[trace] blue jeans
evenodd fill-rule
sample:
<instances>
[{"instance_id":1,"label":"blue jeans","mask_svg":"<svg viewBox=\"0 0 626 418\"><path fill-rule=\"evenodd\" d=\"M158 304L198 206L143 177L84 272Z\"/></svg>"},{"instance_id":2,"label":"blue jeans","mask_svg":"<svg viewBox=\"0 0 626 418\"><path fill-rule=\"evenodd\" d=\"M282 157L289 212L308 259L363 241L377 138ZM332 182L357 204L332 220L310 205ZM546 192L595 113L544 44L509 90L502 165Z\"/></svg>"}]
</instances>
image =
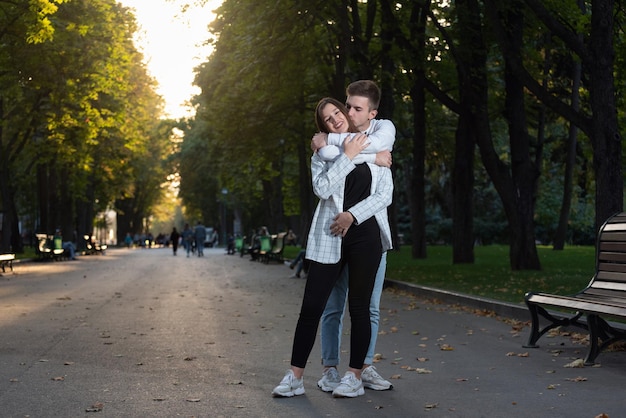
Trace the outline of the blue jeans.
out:
<instances>
[{"instance_id":1,"label":"blue jeans","mask_svg":"<svg viewBox=\"0 0 626 418\"><path fill-rule=\"evenodd\" d=\"M339 363L339 357L341 341L342 325L348 291L348 267L346 266L342 272L332 291L327 303L321 319L322 364L325 366L337 366ZM371 333L369 348L364 363L369 365L373 364L373 360L377 338L380 314L380 301L385 277L386 267L386 257L387 253L383 252L377 272L369 308L370 313Z\"/></svg>"}]
</instances>

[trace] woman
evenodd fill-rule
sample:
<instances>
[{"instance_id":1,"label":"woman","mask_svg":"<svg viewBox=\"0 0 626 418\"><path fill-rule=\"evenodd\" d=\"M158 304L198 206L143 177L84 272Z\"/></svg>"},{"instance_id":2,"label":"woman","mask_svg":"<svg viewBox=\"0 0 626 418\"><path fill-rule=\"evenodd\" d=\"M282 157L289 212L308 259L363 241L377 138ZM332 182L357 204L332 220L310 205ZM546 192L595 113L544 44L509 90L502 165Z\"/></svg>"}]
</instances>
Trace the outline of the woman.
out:
<instances>
[{"instance_id":1,"label":"woman","mask_svg":"<svg viewBox=\"0 0 626 418\"><path fill-rule=\"evenodd\" d=\"M343 152L331 163L324 162L317 152L312 156L311 165L314 192L321 199L316 209L307 242L307 258L310 262L308 277L299 318L295 332L290 369L281 382L272 392L274 396L289 397L304 394L303 375L305 366L315 341L318 325L328 297L344 266L349 266L349 293L348 300L352 326L349 369L333 393L334 397L356 397L364 393L360 377L363 363L369 344L371 332L369 310L369 305L376 272L383 252L390 244L390 240L381 241L381 230L375 216L391 203L393 186L390 169L370 164L354 164L353 159L368 146L367 136L356 133L344 142ZM319 130L324 132L355 131L345 107L337 100L326 98L320 101L316 109L316 122ZM352 223L348 228L341 228L336 220L340 218L350 218Z\"/></svg>"}]
</instances>

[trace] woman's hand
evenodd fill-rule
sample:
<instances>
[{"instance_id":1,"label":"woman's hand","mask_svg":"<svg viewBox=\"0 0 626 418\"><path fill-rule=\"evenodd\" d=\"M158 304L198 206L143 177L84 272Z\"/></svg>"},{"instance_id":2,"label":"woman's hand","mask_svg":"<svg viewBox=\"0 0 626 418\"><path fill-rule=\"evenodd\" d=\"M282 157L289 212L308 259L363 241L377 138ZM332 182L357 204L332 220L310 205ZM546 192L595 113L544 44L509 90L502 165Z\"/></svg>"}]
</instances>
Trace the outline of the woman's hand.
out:
<instances>
[{"instance_id":1,"label":"woman's hand","mask_svg":"<svg viewBox=\"0 0 626 418\"><path fill-rule=\"evenodd\" d=\"M375 164L381 167L383 167L390 168L392 164L392 157L391 152L387 150L384 150L377 153L376 154L375 160Z\"/></svg>"},{"instance_id":2,"label":"woman's hand","mask_svg":"<svg viewBox=\"0 0 626 418\"><path fill-rule=\"evenodd\" d=\"M318 132L312 137L310 146L313 152L317 152L317 150L327 145L327 139L328 135L326 133Z\"/></svg>"},{"instance_id":3,"label":"woman's hand","mask_svg":"<svg viewBox=\"0 0 626 418\"><path fill-rule=\"evenodd\" d=\"M335 216L334 221L330 227L332 234L336 236L345 236L350 226L354 223L354 219L353 215L349 212L342 212Z\"/></svg>"},{"instance_id":4,"label":"woman's hand","mask_svg":"<svg viewBox=\"0 0 626 418\"><path fill-rule=\"evenodd\" d=\"M346 156L351 159L351 160L363 150L369 146L369 140L366 134L358 133L350 137L350 136L345 139L343 145Z\"/></svg>"}]
</instances>

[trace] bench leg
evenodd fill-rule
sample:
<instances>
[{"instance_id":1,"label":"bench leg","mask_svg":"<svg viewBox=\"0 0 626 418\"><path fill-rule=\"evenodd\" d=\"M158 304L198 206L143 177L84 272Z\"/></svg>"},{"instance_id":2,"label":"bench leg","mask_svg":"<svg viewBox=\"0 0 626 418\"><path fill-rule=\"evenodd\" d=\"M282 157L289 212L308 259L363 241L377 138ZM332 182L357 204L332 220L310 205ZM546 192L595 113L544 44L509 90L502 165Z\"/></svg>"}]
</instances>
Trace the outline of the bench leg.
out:
<instances>
[{"instance_id":1,"label":"bench leg","mask_svg":"<svg viewBox=\"0 0 626 418\"><path fill-rule=\"evenodd\" d=\"M626 340L626 332L615 328L609 325L610 324L598 315L594 314L587 314L587 321L589 325L590 343L589 350L583 364L588 365L595 365L595 360L600 353L612 344L622 340Z\"/></svg>"},{"instance_id":2,"label":"bench leg","mask_svg":"<svg viewBox=\"0 0 626 418\"><path fill-rule=\"evenodd\" d=\"M525 301L531 315L531 332L527 343L522 347L527 348L539 348L537 342L544 334L553 329L562 326L576 326L584 329L588 329L587 325L578 321L583 314L584 313L578 312L571 318L558 318L550 314L547 310L540 306L531 302ZM539 315L551 322L542 329L541 330L539 321Z\"/></svg>"}]
</instances>

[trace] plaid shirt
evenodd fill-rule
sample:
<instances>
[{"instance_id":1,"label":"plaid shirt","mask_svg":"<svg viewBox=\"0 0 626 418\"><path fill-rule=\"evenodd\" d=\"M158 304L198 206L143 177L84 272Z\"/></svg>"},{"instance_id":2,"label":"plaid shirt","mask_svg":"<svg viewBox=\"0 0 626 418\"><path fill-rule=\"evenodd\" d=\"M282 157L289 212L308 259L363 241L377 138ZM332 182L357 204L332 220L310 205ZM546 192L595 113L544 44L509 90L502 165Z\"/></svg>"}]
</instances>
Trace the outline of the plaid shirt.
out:
<instances>
[{"instance_id":1,"label":"plaid shirt","mask_svg":"<svg viewBox=\"0 0 626 418\"><path fill-rule=\"evenodd\" d=\"M355 168L355 164L342 153L333 163L326 163L315 152L311 160L311 167L314 192L320 199L314 215L307 243L306 258L325 264L334 264L339 262L341 258L342 237L332 235L330 228L335 216L343 211L343 205L345 182L347 175ZM393 182L390 169L367 163L372 175L370 196L348 209L354 217L356 225L375 216L381 232L381 237L383 252L392 248L391 234L387 214L387 206L391 205L393 194Z\"/></svg>"}]
</instances>

